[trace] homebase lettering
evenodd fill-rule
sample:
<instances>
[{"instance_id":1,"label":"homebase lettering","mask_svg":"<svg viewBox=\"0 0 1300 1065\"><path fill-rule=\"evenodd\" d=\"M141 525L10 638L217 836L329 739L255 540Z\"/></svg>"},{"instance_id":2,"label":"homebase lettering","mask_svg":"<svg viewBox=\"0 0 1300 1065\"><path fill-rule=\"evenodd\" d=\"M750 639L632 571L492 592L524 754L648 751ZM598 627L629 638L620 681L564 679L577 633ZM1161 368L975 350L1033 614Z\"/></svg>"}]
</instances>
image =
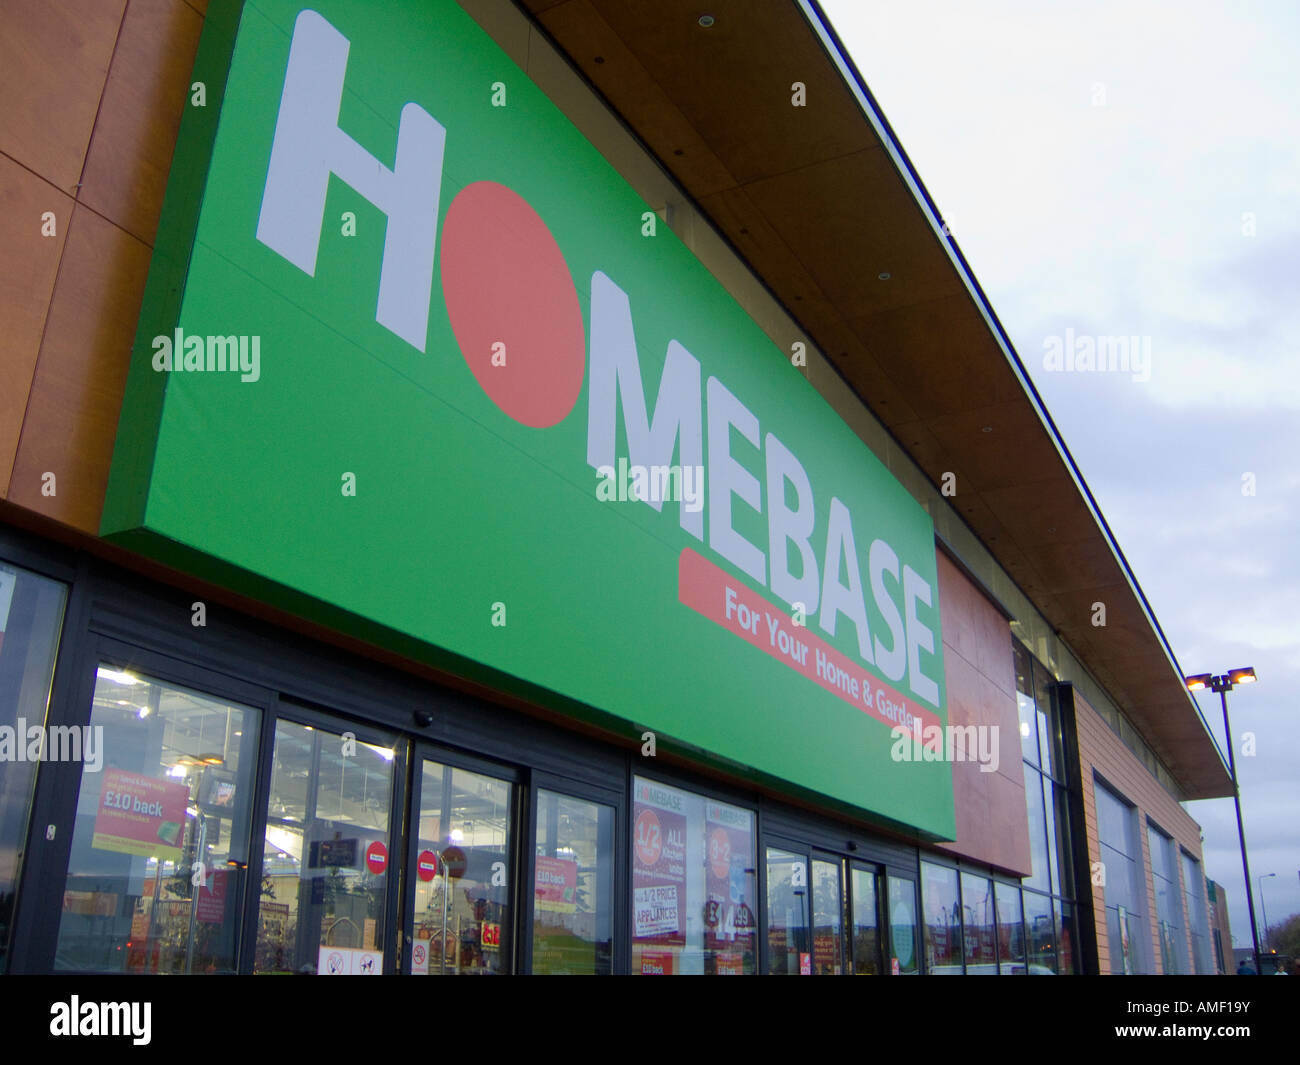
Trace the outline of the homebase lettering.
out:
<instances>
[{"instance_id":1,"label":"homebase lettering","mask_svg":"<svg viewBox=\"0 0 1300 1065\"><path fill-rule=\"evenodd\" d=\"M978 762L981 772L996 772L1000 762L998 726L946 726L930 725L923 728L909 728L899 725L890 730L894 740L890 757L896 762L944 761L951 762Z\"/></svg>"},{"instance_id":2,"label":"homebase lettering","mask_svg":"<svg viewBox=\"0 0 1300 1065\"><path fill-rule=\"evenodd\" d=\"M38 724L28 725L24 718L19 717L14 725L0 726L0 762L83 761L86 772L100 772L103 760L103 726L52 726L48 728Z\"/></svg>"},{"instance_id":3,"label":"homebase lettering","mask_svg":"<svg viewBox=\"0 0 1300 1065\"><path fill-rule=\"evenodd\" d=\"M178 327L172 336L160 335L153 338L152 345L154 352L152 367L157 372L240 372L240 380L248 384L260 379L260 335L248 336L186 336Z\"/></svg>"},{"instance_id":4,"label":"homebase lettering","mask_svg":"<svg viewBox=\"0 0 1300 1065\"><path fill-rule=\"evenodd\" d=\"M810 472L770 425L764 433L757 414L677 339L669 340L653 402L648 404L629 296L611 276L596 268L590 275L587 458L607 499L633 498L661 511L676 453L680 529L786 603L804 603L807 617L834 641L842 619L852 624L859 660L931 707L940 707L941 650L922 608L937 618L935 589L923 573L933 555L932 530L923 540L904 534L904 554L881 536L865 537L866 521L876 517L875 500L859 494L855 509L843 497L859 472L848 466ZM402 106L393 168L362 150L338 125L350 42L318 12L304 9L295 21L258 221L257 240L306 274L315 275L331 173L383 212L388 219L375 320L422 354L426 350L448 129L415 101ZM621 409L627 464L647 471L634 496L614 480ZM902 488L887 488L887 473L881 465L871 478L886 495ZM875 613L881 629L872 632L868 612ZM707 465L708 507L702 496ZM799 555L799 565L791 567L791 548Z\"/></svg>"}]
</instances>

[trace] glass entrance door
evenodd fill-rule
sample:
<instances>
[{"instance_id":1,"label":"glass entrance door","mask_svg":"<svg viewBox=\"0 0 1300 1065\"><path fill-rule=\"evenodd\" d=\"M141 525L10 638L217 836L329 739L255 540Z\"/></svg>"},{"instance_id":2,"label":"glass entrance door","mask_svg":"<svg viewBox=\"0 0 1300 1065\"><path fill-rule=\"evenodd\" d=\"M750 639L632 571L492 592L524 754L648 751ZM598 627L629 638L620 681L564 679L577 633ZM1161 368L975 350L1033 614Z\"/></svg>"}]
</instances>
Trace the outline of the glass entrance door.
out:
<instances>
[{"instance_id":1,"label":"glass entrance door","mask_svg":"<svg viewBox=\"0 0 1300 1065\"><path fill-rule=\"evenodd\" d=\"M507 770L478 771L447 763L431 748L417 743L413 771L408 862L404 971L416 975L502 974L514 971L515 902L512 896L519 788Z\"/></svg>"},{"instance_id":2,"label":"glass entrance door","mask_svg":"<svg viewBox=\"0 0 1300 1065\"><path fill-rule=\"evenodd\" d=\"M795 975L810 975L812 971L812 954L809 943L809 916L808 861L805 855L769 845L766 850L768 972L772 974Z\"/></svg>"},{"instance_id":3,"label":"glass entrance door","mask_svg":"<svg viewBox=\"0 0 1300 1065\"><path fill-rule=\"evenodd\" d=\"M378 730L356 726L304 710L297 721L284 715L275 722L254 972L332 975L378 975L384 972L392 915L390 864L396 737Z\"/></svg>"},{"instance_id":4,"label":"glass entrance door","mask_svg":"<svg viewBox=\"0 0 1300 1065\"><path fill-rule=\"evenodd\" d=\"M892 875L887 876L888 890L887 913L889 930L890 958L890 972L894 975L914 975L920 973L919 950L919 931L917 918L916 887L915 881L909 877L900 877Z\"/></svg>"},{"instance_id":5,"label":"glass entrance door","mask_svg":"<svg viewBox=\"0 0 1300 1065\"><path fill-rule=\"evenodd\" d=\"M811 863L813 920L812 929L812 972L816 975L841 975L846 972L845 945L845 928L847 924L846 905L847 900L842 886L844 861L826 856L814 855Z\"/></svg>"},{"instance_id":6,"label":"glass entrance door","mask_svg":"<svg viewBox=\"0 0 1300 1065\"><path fill-rule=\"evenodd\" d=\"M241 934L252 816L259 710L101 660L96 673L91 715L92 727L102 738L96 757L84 760L71 850L59 918L55 969L172 974L236 972L249 945Z\"/></svg>"},{"instance_id":7,"label":"glass entrance door","mask_svg":"<svg viewBox=\"0 0 1300 1065\"><path fill-rule=\"evenodd\" d=\"M879 876L875 869L852 861L850 869L852 927L851 936L852 972L857 975L877 975L887 971L883 968L879 917L880 905L878 886Z\"/></svg>"},{"instance_id":8,"label":"glass entrance door","mask_svg":"<svg viewBox=\"0 0 1300 1065\"><path fill-rule=\"evenodd\" d=\"M531 972L535 974L609 975L613 970L614 940L614 891L616 795L607 802L541 786L535 788L535 814L533 828L533 875Z\"/></svg>"},{"instance_id":9,"label":"glass entrance door","mask_svg":"<svg viewBox=\"0 0 1300 1065\"><path fill-rule=\"evenodd\" d=\"M876 975L890 972L885 963L887 943L882 916L882 871L877 867L845 855L803 849L799 842L778 845L774 840L766 848L766 887L765 934L767 950L767 971L772 974L809 975ZM910 954L899 971L912 964Z\"/></svg>"}]
</instances>

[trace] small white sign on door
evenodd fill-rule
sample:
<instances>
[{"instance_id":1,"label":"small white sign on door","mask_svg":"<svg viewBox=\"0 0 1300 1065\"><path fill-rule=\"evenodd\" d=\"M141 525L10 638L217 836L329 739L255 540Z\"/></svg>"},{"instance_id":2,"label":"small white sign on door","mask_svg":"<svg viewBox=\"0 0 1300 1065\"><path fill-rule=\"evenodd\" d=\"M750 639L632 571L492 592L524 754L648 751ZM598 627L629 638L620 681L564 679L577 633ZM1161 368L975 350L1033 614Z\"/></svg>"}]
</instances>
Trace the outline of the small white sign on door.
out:
<instances>
[{"instance_id":1,"label":"small white sign on door","mask_svg":"<svg viewBox=\"0 0 1300 1065\"><path fill-rule=\"evenodd\" d=\"M319 949L317 974L334 976L343 975L382 975L383 967L383 952L338 947L322 946Z\"/></svg>"}]
</instances>

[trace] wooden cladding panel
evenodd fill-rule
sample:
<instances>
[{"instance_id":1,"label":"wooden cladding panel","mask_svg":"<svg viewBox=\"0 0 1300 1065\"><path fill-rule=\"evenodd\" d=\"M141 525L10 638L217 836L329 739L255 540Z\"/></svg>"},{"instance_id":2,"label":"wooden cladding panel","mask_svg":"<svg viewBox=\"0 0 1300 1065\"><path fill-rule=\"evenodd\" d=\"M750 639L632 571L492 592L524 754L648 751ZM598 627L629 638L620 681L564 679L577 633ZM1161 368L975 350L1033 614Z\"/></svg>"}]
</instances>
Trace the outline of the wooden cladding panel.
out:
<instances>
[{"instance_id":1,"label":"wooden cladding panel","mask_svg":"<svg viewBox=\"0 0 1300 1065\"><path fill-rule=\"evenodd\" d=\"M0 154L0 214L6 237L0 241L0 498L6 497L40 346L74 202L47 181L5 156Z\"/></svg>"},{"instance_id":2,"label":"wooden cladding panel","mask_svg":"<svg viewBox=\"0 0 1300 1065\"><path fill-rule=\"evenodd\" d=\"M132 345L152 249L90 210L79 205L74 212L41 348L8 494L10 501L94 535L98 529ZM44 474L53 472L55 495L43 494Z\"/></svg>"},{"instance_id":3,"label":"wooden cladding panel","mask_svg":"<svg viewBox=\"0 0 1300 1065\"><path fill-rule=\"evenodd\" d=\"M23 166L78 194L76 201L10 178L8 161L0 161L1 197L17 197L16 213L5 212L6 222L22 221L0 255L0 320L5 323L3 367L6 388L0 402L0 480L10 501L89 533L97 533L134 336L179 123L189 100L190 75L202 25L200 6L186 0L150 0L31 3L19 0L0 18L19 21L17 34L6 34L2 69L7 99L19 103L0 112L0 146ZM39 235L39 213L28 219L38 200L56 211L60 239L32 247L28 228ZM23 92L9 95L10 80L19 80Z\"/></svg>"},{"instance_id":4,"label":"wooden cladding panel","mask_svg":"<svg viewBox=\"0 0 1300 1065\"><path fill-rule=\"evenodd\" d=\"M0 150L68 194L74 194L81 174L127 0L6 0L0 7L0 128Z\"/></svg>"},{"instance_id":5,"label":"wooden cladding panel","mask_svg":"<svg viewBox=\"0 0 1300 1065\"><path fill-rule=\"evenodd\" d=\"M184 0L131 0L122 27L86 163L79 200L152 247L183 111L190 99L190 78L203 20Z\"/></svg>"}]
</instances>

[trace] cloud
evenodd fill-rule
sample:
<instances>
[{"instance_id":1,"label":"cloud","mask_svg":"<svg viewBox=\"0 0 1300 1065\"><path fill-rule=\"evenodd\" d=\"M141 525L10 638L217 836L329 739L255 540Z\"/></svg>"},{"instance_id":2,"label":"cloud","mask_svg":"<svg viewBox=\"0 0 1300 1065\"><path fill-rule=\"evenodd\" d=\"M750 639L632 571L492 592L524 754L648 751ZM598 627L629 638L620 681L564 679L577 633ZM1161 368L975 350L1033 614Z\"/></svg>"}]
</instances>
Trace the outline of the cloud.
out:
<instances>
[{"instance_id":1,"label":"cloud","mask_svg":"<svg viewBox=\"0 0 1300 1065\"><path fill-rule=\"evenodd\" d=\"M1293 59L1300 37L1300 7L1283 0L1242 6L1119 0L1077 4L822 0L831 18L997 311L1107 517L1183 666L1191 673L1255 665L1261 681L1230 695L1234 729L1256 734L1257 754L1238 759L1253 874L1279 873L1264 882L1270 921L1300 910L1300 847L1296 835L1300 721L1293 704L1300 687L1300 464L1300 299L1300 89ZM1077 335L1149 337L1151 380L1122 375L1045 372L1044 339L1069 329ZM1205 870L1228 889L1235 937L1250 941L1232 801L1190 803L1205 832ZM1203 715L1221 732L1218 699L1203 697Z\"/></svg>"}]
</instances>

